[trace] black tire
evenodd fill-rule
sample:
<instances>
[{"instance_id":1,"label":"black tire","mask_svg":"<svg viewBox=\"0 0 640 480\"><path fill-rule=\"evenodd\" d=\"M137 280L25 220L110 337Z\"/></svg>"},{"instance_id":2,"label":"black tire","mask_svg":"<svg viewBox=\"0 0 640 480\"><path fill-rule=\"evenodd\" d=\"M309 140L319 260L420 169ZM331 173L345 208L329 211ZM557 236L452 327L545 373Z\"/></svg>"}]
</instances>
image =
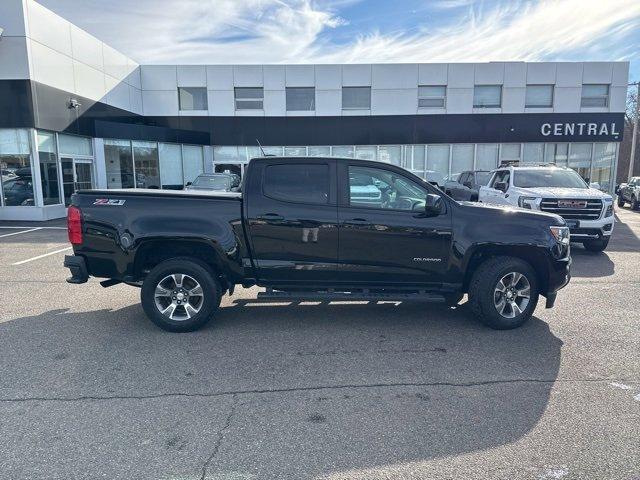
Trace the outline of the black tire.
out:
<instances>
[{"instance_id":1,"label":"black tire","mask_svg":"<svg viewBox=\"0 0 640 480\"><path fill-rule=\"evenodd\" d=\"M594 240L590 240L582 242L585 249L591 252L601 252L605 250L608 245L610 237L603 237L602 239Z\"/></svg>"},{"instance_id":2,"label":"black tire","mask_svg":"<svg viewBox=\"0 0 640 480\"><path fill-rule=\"evenodd\" d=\"M624 207L625 203L624 199L621 194L618 194L617 201L617 206L621 208Z\"/></svg>"},{"instance_id":3,"label":"black tire","mask_svg":"<svg viewBox=\"0 0 640 480\"><path fill-rule=\"evenodd\" d=\"M637 199L634 194L631 199L631 209L635 211L639 210L640 208L640 200Z\"/></svg>"},{"instance_id":4,"label":"black tire","mask_svg":"<svg viewBox=\"0 0 640 480\"><path fill-rule=\"evenodd\" d=\"M153 268L145 278L141 291L141 301L143 309L150 320L163 330L174 332L187 332L194 331L202 327L212 318L220 303L221 295L220 287L210 267L204 263L191 258L183 257L164 261ZM179 274L186 275L197 282L201 286L202 294L196 305L200 309L188 318L180 319L172 319L162 313L156 305L156 289L162 281L166 281L167 277ZM174 310L188 316L187 309L183 306L174 307ZM185 290L189 288L189 284L184 286ZM200 295L195 295L190 298L195 298ZM166 287L167 283L162 284ZM170 301L169 297L165 298Z\"/></svg>"},{"instance_id":5,"label":"black tire","mask_svg":"<svg viewBox=\"0 0 640 480\"><path fill-rule=\"evenodd\" d=\"M531 318L538 301L539 293L537 277L535 271L527 262L515 257L500 256L488 259L479 266L474 273L469 286L469 304L472 312L484 324L493 329L500 330L514 329L522 325ZM500 313L495 303L496 295L496 288L501 280L512 272L518 273L524 276L529 283L529 299L524 309L518 315L512 308L513 317L508 318Z\"/></svg>"}]
</instances>

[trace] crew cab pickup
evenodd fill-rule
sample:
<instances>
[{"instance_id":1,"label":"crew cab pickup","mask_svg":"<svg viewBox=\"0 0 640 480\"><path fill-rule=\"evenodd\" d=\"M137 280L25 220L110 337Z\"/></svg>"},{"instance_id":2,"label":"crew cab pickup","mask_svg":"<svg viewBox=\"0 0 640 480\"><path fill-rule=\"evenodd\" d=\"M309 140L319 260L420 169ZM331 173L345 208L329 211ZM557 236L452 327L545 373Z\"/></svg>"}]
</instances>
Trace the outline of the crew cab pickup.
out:
<instances>
[{"instance_id":1,"label":"crew cab pickup","mask_svg":"<svg viewBox=\"0 0 640 480\"><path fill-rule=\"evenodd\" d=\"M518 327L531 317L540 295L545 296L547 309L553 306L557 293L570 279L569 231L563 219L553 214L455 201L431 184L394 165L353 159L264 157L251 160L245 174L242 193L159 190L87 190L76 193L68 210L68 231L74 254L64 259L71 272L70 283L85 283L90 276L104 278L103 287L121 283L141 287L141 301L146 315L161 328L172 331L194 331L215 316L222 294L233 294L236 285L267 287L257 298L312 300L320 299L427 300L457 304L467 292L471 312L485 324L498 330Z\"/></svg>"},{"instance_id":2,"label":"crew cab pickup","mask_svg":"<svg viewBox=\"0 0 640 480\"><path fill-rule=\"evenodd\" d=\"M640 177L633 177L625 184L620 186L618 193L617 203L619 207L622 207L628 202L633 210L637 210L640 209Z\"/></svg>"},{"instance_id":3,"label":"crew cab pickup","mask_svg":"<svg viewBox=\"0 0 640 480\"><path fill-rule=\"evenodd\" d=\"M607 248L614 226L613 197L610 195L588 185L576 171L569 168L552 165L532 166L515 166L511 165L495 169L487 186L480 187L479 201L485 203L516 206L532 210L544 211L557 214L564 218L569 228L572 242L582 242L586 250L600 252Z\"/></svg>"}]
</instances>

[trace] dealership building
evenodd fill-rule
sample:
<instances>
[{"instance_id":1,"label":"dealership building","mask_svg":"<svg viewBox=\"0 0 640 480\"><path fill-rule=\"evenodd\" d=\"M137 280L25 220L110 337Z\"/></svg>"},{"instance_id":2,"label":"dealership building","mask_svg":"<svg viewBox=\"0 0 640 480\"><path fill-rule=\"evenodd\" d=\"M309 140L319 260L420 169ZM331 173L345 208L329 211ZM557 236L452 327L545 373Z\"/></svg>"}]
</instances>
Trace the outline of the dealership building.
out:
<instances>
[{"instance_id":1,"label":"dealership building","mask_svg":"<svg viewBox=\"0 0 640 480\"><path fill-rule=\"evenodd\" d=\"M181 188L202 172L230 171L242 174L250 158L260 155L259 141L267 154L290 156L326 156L362 158L399 165L435 183L464 170L496 168L501 162L554 163L575 169L585 180L599 183L602 189L612 192L623 129L629 62L526 62L275 65L141 65L32 0L1 0L0 5L0 143L0 220L42 220L63 217L73 191L84 188Z\"/></svg>"}]
</instances>

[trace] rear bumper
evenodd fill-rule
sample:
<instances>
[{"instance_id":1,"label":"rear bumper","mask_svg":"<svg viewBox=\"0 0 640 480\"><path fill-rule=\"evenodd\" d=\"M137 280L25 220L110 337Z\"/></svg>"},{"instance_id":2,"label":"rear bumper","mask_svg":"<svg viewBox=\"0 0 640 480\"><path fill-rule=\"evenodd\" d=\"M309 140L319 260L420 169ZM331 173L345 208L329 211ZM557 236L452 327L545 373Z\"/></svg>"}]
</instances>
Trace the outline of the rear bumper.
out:
<instances>
[{"instance_id":1,"label":"rear bumper","mask_svg":"<svg viewBox=\"0 0 640 480\"><path fill-rule=\"evenodd\" d=\"M65 280L69 283L76 284L86 283L89 276L84 257L72 255L70 256L65 256L64 261L64 267L69 269L71 273L71 277L70 277Z\"/></svg>"}]
</instances>

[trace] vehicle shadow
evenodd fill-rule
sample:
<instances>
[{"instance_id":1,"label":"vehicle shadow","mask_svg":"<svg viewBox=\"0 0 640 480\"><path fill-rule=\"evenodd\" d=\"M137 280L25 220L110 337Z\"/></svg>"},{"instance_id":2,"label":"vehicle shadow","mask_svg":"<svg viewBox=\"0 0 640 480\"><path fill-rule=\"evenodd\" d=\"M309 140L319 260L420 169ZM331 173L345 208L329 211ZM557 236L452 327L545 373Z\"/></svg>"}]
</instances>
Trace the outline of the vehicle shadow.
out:
<instances>
[{"instance_id":1,"label":"vehicle shadow","mask_svg":"<svg viewBox=\"0 0 640 480\"><path fill-rule=\"evenodd\" d=\"M607 248L608 251L617 252L636 252L640 251L640 239L629 225L626 223L616 213L616 222L610 243ZM639 214L637 212L630 211L635 214ZM625 217L627 217L626 212L625 213Z\"/></svg>"},{"instance_id":2,"label":"vehicle shadow","mask_svg":"<svg viewBox=\"0 0 640 480\"><path fill-rule=\"evenodd\" d=\"M608 255L607 251L596 253L587 251L582 245L571 243L571 255L572 259L571 272L572 277L579 278L577 277L593 278L610 276L615 273L615 264Z\"/></svg>"},{"instance_id":3,"label":"vehicle shadow","mask_svg":"<svg viewBox=\"0 0 640 480\"><path fill-rule=\"evenodd\" d=\"M211 465L211 472L260 472L257 478L302 478L296 468L304 468L304 479L346 469L362 469L479 451L518 441L534 427L544 413L559 371L562 343L537 316L518 330L496 332L478 324L464 304L455 308L421 303L307 304L282 302L270 305L253 300L226 298L215 319L201 331L176 335L159 330L147 320L138 304L115 311L101 310L78 313L54 311L0 323L0 361L3 366L0 388L2 398L97 397L196 394L216 398L233 395L240 405L226 432L216 463ZM99 426L70 419L67 429L100 429L126 420L102 417ZM96 460L89 453L71 458L64 468L84 470ZM131 457L118 460L135 464L136 438L123 438L119 456L131 451Z\"/></svg>"}]
</instances>

